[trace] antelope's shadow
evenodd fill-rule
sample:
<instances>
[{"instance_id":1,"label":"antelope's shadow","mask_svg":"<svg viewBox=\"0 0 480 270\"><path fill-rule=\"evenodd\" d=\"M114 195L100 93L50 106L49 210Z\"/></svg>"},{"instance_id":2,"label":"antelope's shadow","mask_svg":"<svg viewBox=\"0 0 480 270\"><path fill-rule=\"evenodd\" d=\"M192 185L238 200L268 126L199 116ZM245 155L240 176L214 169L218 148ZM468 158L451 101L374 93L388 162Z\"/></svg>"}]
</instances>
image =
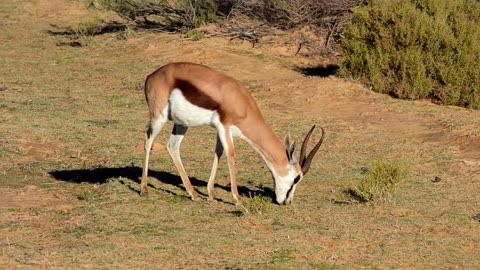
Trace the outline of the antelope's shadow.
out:
<instances>
[{"instance_id":1,"label":"antelope's shadow","mask_svg":"<svg viewBox=\"0 0 480 270\"><path fill-rule=\"evenodd\" d=\"M108 179L124 177L140 184L140 178L142 174L142 170L140 167L132 166L125 166L127 167L107 168L94 168L86 169L64 170L52 171L48 173L57 180L74 183L80 183L84 182L101 184L106 183ZM155 171L149 170L149 177L155 178L163 184L168 184L176 187L180 189L178 193L163 189L154 187L150 184L150 188L156 189L174 194L187 196L180 177L176 175L167 172ZM274 198L274 191L267 187L254 187L252 188L240 185L238 188L239 192L242 196L248 196L251 194L257 194L269 197ZM197 187L206 187L207 183L194 177L190 177L190 181L198 193L206 197L207 195L199 191ZM214 188L220 188L226 191L230 192L230 185L223 186L216 184Z\"/></svg>"},{"instance_id":2,"label":"antelope's shadow","mask_svg":"<svg viewBox=\"0 0 480 270\"><path fill-rule=\"evenodd\" d=\"M329 65L325 65L313 67L302 67L296 68L296 71L301 73L305 75L306 76L321 77L323 78L328 77L332 75L336 75L338 72L340 68L338 65L332 64L327 64Z\"/></svg>"}]
</instances>

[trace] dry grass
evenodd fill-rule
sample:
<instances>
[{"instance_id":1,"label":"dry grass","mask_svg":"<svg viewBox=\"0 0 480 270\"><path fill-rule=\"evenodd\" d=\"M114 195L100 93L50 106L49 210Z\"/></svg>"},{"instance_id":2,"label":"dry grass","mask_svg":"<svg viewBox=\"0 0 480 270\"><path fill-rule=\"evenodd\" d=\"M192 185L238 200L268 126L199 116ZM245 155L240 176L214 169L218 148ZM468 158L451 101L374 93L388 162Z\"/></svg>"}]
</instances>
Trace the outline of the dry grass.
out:
<instances>
[{"instance_id":1,"label":"dry grass","mask_svg":"<svg viewBox=\"0 0 480 270\"><path fill-rule=\"evenodd\" d=\"M46 33L54 24L64 27L99 16L85 11L84 6L72 1L10 1L0 1L0 219L0 264L5 269L269 269L448 268L479 269L480 263L478 254L480 229L476 216L479 212L477 151L462 151L460 141L470 142L470 150L474 150L480 116L478 112L432 105L428 103L397 101L365 90L356 84L332 78L308 78L284 67L296 65L293 57L262 56L262 48L250 50L250 46L221 39L203 39L194 43L176 35L139 34L126 40L112 33L93 37L89 45L82 47L58 46L65 38ZM210 65L244 81L251 87L268 121L282 137L289 131L299 139L313 123L321 124L327 131L325 144L305 179L298 187L293 205L282 207L273 204L261 214L243 215L241 208L235 206L229 192L227 166L222 158L216 190L218 201L206 202L206 185L213 156L214 130L207 128L192 129L183 145L183 158L194 185L204 199L198 202L189 201L169 157L160 151L154 152L151 167L151 195L146 199L138 195L143 152L135 148L143 139L147 116L143 93L139 89L144 77L163 62L193 60ZM362 167L379 158L408 160L412 162L412 172L392 204L373 206L331 203L349 183L345 180L357 175ZM250 193L269 198L273 186L270 176L256 153L244 142L236 142L240 186L245 199ZM159 138L159 142L166 142L169 125ZM440 176L443 180L433 184L434 176Z\"/></svg>"}]
</instances>

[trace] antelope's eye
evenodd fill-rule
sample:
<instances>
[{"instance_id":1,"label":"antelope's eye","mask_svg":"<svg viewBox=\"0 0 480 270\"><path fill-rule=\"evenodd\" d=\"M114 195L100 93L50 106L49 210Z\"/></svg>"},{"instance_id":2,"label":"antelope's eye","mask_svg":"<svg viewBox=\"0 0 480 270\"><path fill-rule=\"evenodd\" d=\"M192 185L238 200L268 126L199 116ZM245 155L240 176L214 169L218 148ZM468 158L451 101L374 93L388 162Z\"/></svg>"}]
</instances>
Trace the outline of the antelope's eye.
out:
<instances>
[{"instance_id":1,"label":"antelope's eye","mask_svg":"<svg viewBox=\"0 0 480 270\"><path fill-rule=\"evenodd\" d=\"M294 185L298 183L300 181L301 177L300 173L294 180Z\"/></svg>"}]
</instances>

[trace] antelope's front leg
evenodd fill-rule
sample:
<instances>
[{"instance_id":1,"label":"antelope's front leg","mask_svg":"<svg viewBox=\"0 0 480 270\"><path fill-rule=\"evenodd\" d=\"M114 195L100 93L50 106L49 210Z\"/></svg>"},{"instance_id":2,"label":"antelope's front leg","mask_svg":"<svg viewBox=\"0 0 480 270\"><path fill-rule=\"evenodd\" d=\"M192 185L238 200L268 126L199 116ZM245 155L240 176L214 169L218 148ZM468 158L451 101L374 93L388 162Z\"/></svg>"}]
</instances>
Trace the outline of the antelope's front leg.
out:
<instances>
[{"instance_id":1,"label":"antelope's front leg","mask_svg":"<svg viewBox=\"0 0 480 270\"><path fill-rule=\"evenodd\" d=\"M232 195L236 202L236 205L242 205L241 198L238 191L237 182L237 178L235 162L235 154L232 136L231 137L230 127L226 127L224 128L219 128L218 135L222 145L226 154L229 172L230 173L231 191Z\"/></svg>"},{"instance_id":2,"label":"antelope's front leg","mask_svg":"<svg viewBox=\"0 0 480 270\"><path fill-rule=\"evenodd\" d=\"M211 173L209 178L207 187L208 193L208 200L214 200L215 195L214 194L214 187L216 175L218 167L218 164L219 160L222 155L224 150L218 134L217 135L216 144L214 158Z\"/></svg>"},{"instance_id":3,"label":"antelope's front leg","mask_svg":"<svg viewBox=\"0 0 480 270\"><path fill-rule=\"evenodd\" d=\"M199 195L194 189L184 168L180 155L180 146L182 142L186 132L188 128L180 125L174 124L174 126L167 147L168 152L169 152L187 192L190 196L192 200L198 200Z\"/></svg>"}]
</instances>

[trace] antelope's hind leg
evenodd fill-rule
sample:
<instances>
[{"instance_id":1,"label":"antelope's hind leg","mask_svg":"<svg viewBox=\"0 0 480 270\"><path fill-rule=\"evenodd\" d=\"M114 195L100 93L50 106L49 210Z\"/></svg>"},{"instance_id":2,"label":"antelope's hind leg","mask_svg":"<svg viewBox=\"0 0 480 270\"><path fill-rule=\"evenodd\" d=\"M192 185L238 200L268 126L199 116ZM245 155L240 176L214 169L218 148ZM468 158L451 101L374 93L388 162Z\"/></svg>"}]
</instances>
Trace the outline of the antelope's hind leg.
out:
<instances>
[{"instance_id":1,"label":"antelope's hind leg","mask_svg":"<svg viewBox=\"0 0 480 270\"><path fill-rule=\"evenodd\" d=\"M162 129L168 119L167 117L162 115L161 117L156 119L152 119L146 133L146 139L144 144L145 150L145 158L142 176L141 185L141 189L140 194L143 196L148 196L148 169L150 152L155 138L159 133Z\"/></svg>"}]
</instances>

